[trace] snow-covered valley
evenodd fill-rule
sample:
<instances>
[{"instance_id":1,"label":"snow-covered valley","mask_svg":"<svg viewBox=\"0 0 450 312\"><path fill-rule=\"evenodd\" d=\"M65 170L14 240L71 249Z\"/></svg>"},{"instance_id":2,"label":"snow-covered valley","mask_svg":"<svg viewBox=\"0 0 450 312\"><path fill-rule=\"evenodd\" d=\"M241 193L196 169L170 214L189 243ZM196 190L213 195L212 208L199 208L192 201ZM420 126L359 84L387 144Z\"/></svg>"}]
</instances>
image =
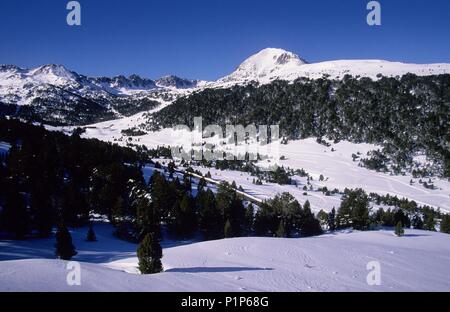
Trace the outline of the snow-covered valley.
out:
<instances>
[{"instance_id":1,"label":"snow-covered valley","mask_svg":"<svg viewBox=\"0 0 450 312\"><path fill-rule=\"evenodd\" d=\"M98 242L85 241L87 228L70 228L71 235L78 253L72 260L81 263L81 286L69 286L66 280L68 262L55 259L55 238L36 239L36 229L27 233L26 240L10 240L6 234L0 241L0 291L290 291L450 291L450 235L407 228L403 237L396 237L393 228L375 226L378 230L359 232L351 229L328 231L328 224L323 227L325 234L313 237L301 237L298 232L291 238L253 237L251 230L238 238L202 241L199 228L191 240L176 239L169 235L165 223L169 217L163 223L164 230L162 243L164 273L140 276L136 251L139 246L113 236L114 227L105 220L94 224ZM41 97L56 107L68 99L88 99L118 119L96 118L89 124L60 123L61 126L44 124L47 130L61 131L70 136L77 130L82 138L114 143L124 147L145 146L148 150L179 145L191 136L190 132L164 128L152 131L147 127L153 114L173 104L175 100L209 89L221 89L256 82L261 85L280 79L292 83L299 78L319 79L323 77L339 80L348 75L376 79L400 76L410 73L420 76L450 74L450 64L411 64L374 60L342 60L310 64L295 54L281 49L268 48L247 59L231 74L216 81L187 80L172 76L152 80L138 77L90 78L70 71L61 66L49 65L29 70L13 66L0 66L0 106L10 104L22 108L39 104ZM210 177L208 186L216 196L220 181L235 182L240 192L254 198L256 203L270 200L282 193L289 193L303 206L309 201L313 213L329 212L340 207L346 189L362 189L368 194L389 195L415 202L420 206L427 206L444 213L450 213L450 181L436 174L421 178L406 169L397 174L364 168L359 161L373 151L381 150L384 146L365 143L353 143L347 140L333 141L312 136L306 139L288 141L280 145L276 163L287 170L292 170L291 183L279 184L265 180L258 184L250 173L229 169L223 170L192 163L192 169ZM147 164L142 170L144 195L151 205L150 177L155 171L155 165ZM381 271L381 284L373 286L367 282L371 262L379 263ZM91 181L93 176L106 183L98 172L110 173L113 180L115 171L103 163L102 171L96 166L83 177ZM168 158L153 158L164 167L156 169L169 181ZM371 214L381 208L394 210L398 207L370 201ZM192 187L185 196L195 198L199 189L198 175L192 181ZM414 158L418 166L431 164L432 160L417 152ZM146 99L151 99L147 110L126 110ZM0 157L6 155L13 144L5 141L0 141ZM176 175L182 183L185 167L175 158L178 167ZM26 192L17 190L19 198L31 196ZM206 139L198 146L205 146L216 141ZM264 167L268 161L258 161L255 166ZM58 120L66 117L57 109ZM119 101L116 107L111 107L112 100ZM118 195L119 200L131 195L127 194ZM127 114L118 113L117 108L122 108ZM141 162L136 170L141 175ZM121 103L124 98L133 102ZM166 207L170 214L174 207ZM326 194L324 188L334 192ZM121 161L124 167L131 164ZM6 160L2 168L7 168Z\"/></svg>"},{"instance_id":2,"label":"snow-covered valley","mask_svg":"<svg viewBox=\"0 0 450 312\"><path fill-rule=\"evenodd\" d=\"M397 175L375 171L359 166L359 162L353 160L352 155L357 154L364 156L370 151L381 149L380 146L369 144L357 144L346 141L342 141L336 144L332 142L327 146L317 143L315 139L311 138L303 140L291 141L287 145L279 144L279 155L285 157L277 164L292 169L303 169L313 177L312 183L315 189L325 187L331 190L337 188L340 192L347 188L351 189L362 188L368 193L372 192L382 195L390 195L415 201L421 205L428 205L446 212L450 212L450 184L447 180L436 177L432 179L435 189L428 189L419 183L419 179L413 178L411 174ZM272 183L264 183L264 185L255 185L253 181L254 177L247 173L229 170L217 170L213 168L194 167L205 174L209 171L214 179L231 182L235 181L237 185L241 185L247 192L263 200L269 199L279 193L288 192L295 196L297 200L302 203L307 200L311 202L313 210L317 212L322 209L328 211L339 206L340 196L326 196L321 192L307 192L306 196L303 189L307 179L296 176L297 185L280 185ZM130 143L138 145L144 145L149 149L161 146L179 145L181 137L189 137L189 134L171 129L165 129L155 132L149 132L143 136L127 137L122 134L122 130L139 125L144 119L141 113L134 116L120 120L103 122L86 127L83 137L88 138L94 138L123 145ZM56 128L70 133L74 128ZM324 181L319 181L320 175L324 176Z\"/></svg>"}]
</instances>

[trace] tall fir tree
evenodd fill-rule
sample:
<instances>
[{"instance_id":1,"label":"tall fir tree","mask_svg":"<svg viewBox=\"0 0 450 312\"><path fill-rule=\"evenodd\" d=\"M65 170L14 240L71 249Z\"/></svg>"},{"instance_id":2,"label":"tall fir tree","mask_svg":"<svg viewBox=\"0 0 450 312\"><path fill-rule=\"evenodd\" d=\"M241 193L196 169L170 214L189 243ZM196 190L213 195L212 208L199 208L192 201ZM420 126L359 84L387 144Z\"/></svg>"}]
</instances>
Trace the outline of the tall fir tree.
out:
<instances>
[{"instance_id":1,"label":"tall fir tree","mask_svg":"<svg viewBox=\"0 0 450 312\"><path fill-rule=\"evenodd\" d=\"M216 198L217 206L223 217L223 220L229 221L233 235L237 237L242 235L245 227L245 208L242 202L238 197L235 190L228 183L224 182L219 185L219 186Z\"/></svg>"},{"instance_id":2,"label":"tall fir tree","mask_svg":"<svg viewBox=\"0 0 450 312\"><path fill-rule=\"evenodd\" d=\"M196 214L193 200L189 193L185 193L180 203L180 211L178 225L179 223L178 234L185 236L189 236L193 234L197 227L197 216Z\"/></svg>"},{"instance_id":3,"label":"tall fir tree","mask_svg":"<svg viewBox=\"0 0 450 312\"><path fill-rule=\"evenodd\" d=\"M72 237L69 231L66 226L62 224L58 228L56 235L56 253L57 257L63 260L68 260L73 259L71 258L77 254L77 253L74 246L72 241Z\"/></svg>"},{"instance_id":4,"label":"tall fir tree","mask_svg":"<svg viewBox=\"0 0 450 312\"><path fill-rule=\"evenodd\" d=\"M245 224L244 226L245 234L249 235L249 234L253 232L254 226L255 211L254 207L252 203L251 203L246 207L245 212Z\"/></svg>"},{"instance_id":5,"label":"tall fir tree","mask_svg":"<svg viewBox=\"0 0 450 312\"><path fill-rule=\"evenodd\" d=\"M403 225L401 221L398 221L397 225L396 223L395 231L395 235L399 237L403 236L404 234L404 229Z\"/></svg>"},{"instance_id":6,"label":"tall fir tree","mask_svg":"<svg viewBox=\"0 0 450 312\"><path fill-rule=\"evenodd\" d=\"M146 197L140 197L135 200L132 206L136 213L138 218L137 219L138 240L142 240L147 234L151 233L155 233L156 237L160 237L160 221L154 207L154 203L149 201Z\"/></svg>"},{"instance_id":7,"label":"tall fir tree","mask_svg":"<svg viewBox=\"0 0 450 312\"><path fill-rule=\"evenodd\" d=\"M330 231L335 231L336 227L336 211L334 207L333 207L332 211L328 214L328 226Z\"/></svg>"},{"instance_id":8,"label":"tall fir tree","mask_svg":"<svg viewBox=\"0 0 450 312\"><path fill-rule=\"evenodd\" d=\"M162 253L162 249L155 235L149 232L144 238L139 245L137 252L139 263L139 269L142 274L153 274L162 272L163 270L161 259L163 255Z\"/></svg>"},{"instance_id":9,"label":"tall fir tree","mask_svg":"<svg viewBox=\"0 0 450 312\"><path fill-rule=\"evenodd\" d=\"M436 222L434 214L431 212L428 212L424 213L424 224L423 228L426 230L431 231L436 231Z\"/></svg>"},{"instance_id":10,"label":"tall fir tree","mask_svg":"<svg viewBox=\"0 0 450 312\"><path fill-rule=\"evenodd\" d=\"M403 209L397 209L394 213L394 224L398 225L398 222L401 222L403 226L408 228L411 224L411 222L408 216L404 213Z\"/></svg>"},{"instance_id":11,"label":"tall fir tree","mask_svg":"<svg viewBox=\"0 0 450 312\"><path fill-rule=\"evenodd\" d=\"M91 223L88 230L86 237L86 241L89 242L97 242L97 238L95 232L93 228L93 224Z\"/></svg>"},{"instance_id":12,"label":"tall fir tree","mask_svg":"<svg viewBox=\"0 0 450 312\"><path fill-rule=\"evenodd\" d=\"M303 209L301 225L300 231L301 235L305 237L310 236L319 235L323 233L319 220L317 220L311 210L310 204L311 203L307 200L303 206Z\"/></svg>"},{"instance_id":13,"label":"tall fir tree","mask_svg":"<svg viewBox=\"0 0 450 312\"><path fill-rule=\"evenodd\" d=\"M155 213L157 217L163 218L167 217L174 203L175 198L170 198L168 183L164 177L157 171L155 171L152 176L150 180L150 191Z\"/></svg>"},{"instance_id":14,"label":"tall fir tree","mask_svg":"<svg viewBox=\"0 0 450 312\"><path fill-rule=\"evenodd\" d=\"M444 214L441 221L440 226L440 230L443 234L444 233L450 234L450 215L446 214Z\"/></svg>"},{"instance_id":15,"label":"tall fir tree","mask_svg":"<svg viewBox=\"0 0 450 312\"><path fill-rule=\"evenodd\" d=\"M360 189L354 190L346 190L344 195L342 199L340 207L338 211L338 219L340 223L338 225L340 228L353 226L352 227L357 230L368 230L370 223L370 217L369 219L370 212L369 199L367 195L364 190Z\"/></svg>"},{"instance_id":16,"label":"tall fir tree","mask_svg":"<svg viewBox=\"0 0 450 312\"><path fill-rule=\"evenodd\" d=\"M214 239L223 238L224 222L221 214L216 204L214 193L209 189L201 191L197 194L197 198L196 198L199 216L199 226L204 235L205 239Z\"/></svg>"},{"instance_id":17,"label":"tall fir tree","mask_svg":"<svg viewBox=\"0 0 450 312\"><path fill-rule=\"evenodd\" d=\"M285 224L284 220L282 220L279 222L279 226L276 232L276 236L280 238L283 238L287 236L285 228Z\"/></svg>"},{"instance_id":18,"label":"tall fir tree","mask_svg":"<svg viewBox=\"0 0 450 312\"><path fill-rule=\"evenodd\" d=\"M230 238L234 237L233 230L231 224L229 220L227 220L224 227L224 237L226 238Z\"/></svg>"}]
</instances>

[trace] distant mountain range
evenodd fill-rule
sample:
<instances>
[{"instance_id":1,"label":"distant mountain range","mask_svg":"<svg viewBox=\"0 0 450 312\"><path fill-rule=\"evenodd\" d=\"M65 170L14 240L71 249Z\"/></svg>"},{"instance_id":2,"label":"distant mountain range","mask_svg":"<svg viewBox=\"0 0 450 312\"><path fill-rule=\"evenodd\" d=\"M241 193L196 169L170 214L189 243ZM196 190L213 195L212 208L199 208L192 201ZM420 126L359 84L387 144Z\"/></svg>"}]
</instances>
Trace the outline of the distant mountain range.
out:
<instances>
[{"instance_id":1,"label":"distant mountain range","mask_svg":"<svg viewBox=\"0 0 450 312\"><path fill-rule=\"evenodd\" d=\"M325 77L331 79L340 79L347 75L366 77L376 79L382 76L393 77L411 73L421 76L450 73L450 64L409 64L376 60L341 60L310 64L295 54L281 49L267 48L248 58L230 75L213 82L186 79L175 76L168 76L153 80L135 75L111 77L88 77L69 70L61 65L46 65L32 69L26 69L11 65L0 65L0 114L17 116L53 125L83 125L109 119L116 119L157 108L161 104L168 104L179 98L207 88L228 88L238 84L247 84L253 82L265 84L277 79L292 81L301 77L315 79Z\"/></svg>"}]
</instances>

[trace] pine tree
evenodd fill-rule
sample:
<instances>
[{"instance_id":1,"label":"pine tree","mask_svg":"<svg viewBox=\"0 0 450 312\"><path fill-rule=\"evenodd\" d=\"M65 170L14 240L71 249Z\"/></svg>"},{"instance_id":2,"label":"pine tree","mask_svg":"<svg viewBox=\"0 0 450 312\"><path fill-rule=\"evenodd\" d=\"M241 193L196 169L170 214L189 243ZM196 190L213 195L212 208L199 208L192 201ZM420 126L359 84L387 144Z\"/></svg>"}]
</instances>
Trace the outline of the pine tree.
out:
<instances>
[{"instance_id":1,"label":"pine tree","mask_svg":"<svg viewBox=\"0 0 450 312\"><path fill-rule=\"evenodd\" d=\"M160 232L160 223L154 207L154 203L150 202L147 198L143 197L136 199L132 206L135 210L137 215L138 239L139 240L143 239L148 233L155 233L159 238Z\"/></svg>"},{"instance_id":2,"label":"pine tree","mask_svg":"<svg viewBox=\"0 0 450 312\"><path fill-rule=\"evenodd\" d=\"M206 240L213 239L223 238L224 223L220 212L217 207L214 194L210 189L206 189L208 190L199 192L196 198L199 216L199 224L200 228L203 233Z\"/></svg>"},{"instance_id":3,"label":"pine tree","mask_svg":"<svg viewBox=\"0 0 450 312\"><path fill-rule=\"evenodd\" d=\"M394 224L396 224L399 222L401 222L404 227L409 227L411 224L411 222L409 218L403 211L403 209L397 209L394 214Z\"/></svg>"},{"instance_id":4,"label":"pine tree","mask_svg":"<svg viewBox=\"0 0 450 312\"><path fill-rule=\"evenodd\" d=\"M233 236L238 237L242 236L244 233L246 221L245 217L246 213L245 207L243 204L241 199L237 197L237 195L234 191L228 218L230 220L232 227Z\"/></svg>"},{"instance_id":5,"label":"pine tree","mask_svg":"<svg viewBox=\"0 0 450 312\"><path fill-rule=\"evenodd\" d=\"M72 242L72 238L70 233L66 227L65 225L60 225L56 234L56 253L57 257L63 260L69 260L74 256L77 254L75 247Z\"/></svg>"},{"instance_id":6,"label":"pine tree","mask_svg":"<svg viewBox=\"0 0 450 312\"><path fill-rule=\"evenodd\" d=\"M424 227L423 225L424 230L432 231L436 231L436 221L433 213L431 212L428 212L424 213Z\"/></svg>"},{"instance_id":7,"label":"pine tree","mask_svg":"<svg viewBox=\"0 0 450 312\"><path fill-rule=\"evenodd\" d=\"M150 180L150 186L151 196L155 214L158 217L167 217L168 214L174 203L175 198L170 198L169 193L168 194L169 189L168 184L166 180L159 172L155 171L152 176Z\"/></svg>"},{"instance_id":8,"label":"pine tree","mask_svg":"<svg viewBox=\"0 0 450 312\"><path fill-rule=\"evenodd\" d=\"M353 226L357 230L368 230L370 222L369 213L370 215L369 199L367 195L364 190L360 189L355 190L346 190L342 200L341 205L338 211L338 216L339 224L336 225L339 227L346 227Z\"/></svg>"},{"instance_id":9,"label":"pine tree","mask_svg":"<svg viewBox=\"0 0 450 312\"><path fill-rule=\"evenodd\" d=\"M399 238L400 237L404 235L404 229L401 221L399 221L396 226L395 229L395 236L396 234Z\"/></svg>"},{"instance_id":10,"label":"pine tree","mask_svg":"<svg viewBox=\"0 0 450 312\"><path fill-rule=\"evenodd\" d=\"M317 220L311 210L309 201L307 200L304 205L303 208L302 217L301 215L300 231L301 235L306 237L309 236L319 235L323 233L319 220Z\"/></svg>"},{"instance_id":11,"label":"pine tree","mask_svg":"<svg viewBox=\"0 0 450 312\"><path fill-rule=\"evenodd\" d=\"M139 261L139 269L142 274L150 274L159 273L163 271L161 260L162 256L162 249L159 243L154 234L148 233L144 238L140 244L138 248L137 253Z\"/></svg>"},{"instance_id":12,"label":"pine tree","mask_svg":"<svg viewBox=\"0 0 450 312\"><path fill-rule=\"evenodd\" d=\"M255 214L254 207L252 203L250 203L247 207L245 211L245 229L246 234L250 234L253 230Z\"/></svg>"},{"instance_id":13,"label":"pine tree","mask_svg":"<svg viewBox=\"0 0 450 312\"><path fill-rule=\"evenodd\" d=\"M450 215L446 214L445 214L442 219L440 225L440 230L443 234L444 233L450 234Z\"/></svg>"},{"instance_id":14,"label":"pine tree","mask_svg":"<svg viewBox=\"0 0 450 312\"><path fill-rule=\"evenodd\" d=\"M333 207L332 211L328 214L328 226L330 231L334 231L336 228L336 211L334 207Z\"/></svg>"},{"instance_id":15,"label":"pine tree","mask_svg":"<svg viewBox=\"0 0 450 312\"><path fill-rule=\"evenodd\" d=\"M90 224L87 234L86 239L87 242L96 242L97 240L97 238L93 228L93 226L94 225Z\"/></svg>"},{"instance_id":16,"label":"pine tree","mask_svg":"<svg viewBox=\"0 0 450 312\"><path fill-rule=\"evenodd\" d=\"M179 219L177 223L179 226L177 232L181 235L190 236L195 231L197 224L197 218L195 213L193 201L188 192L183 197L181 201L179 206L180 210Z\"/></svg>"},{"instance_id":17,"label":"pine tree","mask_svg":"<svg viewBox=\"0 0 450 312\"><path fill-rule=\"evenodd\" d=\"M230 221L231 220L227 220L224 227L224 236L225 238L229 238L233 237L233 232L232 227Z\"/></svg>"},{"instance_id":18,"label":"pine tree","mask_svg":"<svg viewBox=\"0 0 450 312\"><path fill-rule=\"evenodd\" d=\"M415 229L419 229L419 230L423 229L424 225L422 218L419 214L415 214L412 218L411 222L411 226Z\"/></svg>"},{"instance_id":19,"label":"pine tree","mask_svg":"<svg viewBox=\"0 0 450 312\"><path fill-rule=\"evenodd\" d=\"M186 193L191 194L192 192L192 184L191 179L189 175L185 174L183 181L183 185Z\"/></svg>"},{"instance_id":20,"label":"pine tree","mask_svg":"<svg viewBox=\"0 0 450 312\"><path fill-rule=\"evenodd\" d=\"M322 227L326 228L328 227L328 223L329 219L328 213L326 213L322 208L317 214L317 218L319 221Z\"/></svg>"},{"instance_id":21,"label":"pine tree","mask_svg":"<svg viewBox=\"0 0 450 312\"><path fill-rule=\"evenodd\" d=\"M279 224L279 226L276 232L276 236L282 238L286 237L285 223L282 219Z\"/></svg>"}]
</instances>

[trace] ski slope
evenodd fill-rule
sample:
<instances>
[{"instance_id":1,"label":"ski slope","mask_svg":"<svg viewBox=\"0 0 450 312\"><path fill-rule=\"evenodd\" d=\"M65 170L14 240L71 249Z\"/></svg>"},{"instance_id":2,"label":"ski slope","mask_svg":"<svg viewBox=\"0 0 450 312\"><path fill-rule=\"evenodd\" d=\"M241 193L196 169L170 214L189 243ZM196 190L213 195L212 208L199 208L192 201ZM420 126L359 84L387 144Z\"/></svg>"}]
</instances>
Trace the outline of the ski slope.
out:
<instances>
[{"instance_id":1,"label":"ski slope","mask_svg":"<svg viewBox=\"0 0 450 312\"><path fill-rule=\"evenodd\" d=\"M401 238L394 236L392 230L369 232L345 232L309 238L286 239L274 238L238 238L197 243L167 240L163 242L163 256L164 273L144 276L137 274L136 245L118 240L112 236L112 228L107 224L96 224L95 228L99 242L89 244L83 240L88 229L79 229L71 232L79 254L72 260L81 262L81 286L70 286L66 284L67 262L54 259L54 239L42 239L22 242L0 241L0 291L233 291L416 291L450 291L450 235L416 230L406 230L406 236ZM367 263L378 260L381 270L381 285L371 287L367 282Z\"/></svg>"}]
</instances>

